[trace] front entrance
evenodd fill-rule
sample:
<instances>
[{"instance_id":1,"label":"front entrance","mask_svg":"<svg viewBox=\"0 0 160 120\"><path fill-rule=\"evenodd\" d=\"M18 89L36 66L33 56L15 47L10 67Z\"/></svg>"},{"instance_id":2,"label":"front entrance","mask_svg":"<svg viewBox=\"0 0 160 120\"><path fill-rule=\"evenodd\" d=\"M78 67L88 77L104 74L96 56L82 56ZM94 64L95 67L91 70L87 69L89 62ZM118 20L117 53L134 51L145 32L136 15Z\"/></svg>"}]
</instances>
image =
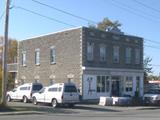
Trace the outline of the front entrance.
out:
<instances>
[{"instance_id":1,"label":"front entrance","mask_svg":"<svg viewBox=\"0 0 160 120\"><path fill-rule=\"evenodd\" d=\"M113 76L112 79L112 85L111 92L111 96L118 96L116 97L120 96L120 77L118 76Z\"/></svg>"}]
</instances>

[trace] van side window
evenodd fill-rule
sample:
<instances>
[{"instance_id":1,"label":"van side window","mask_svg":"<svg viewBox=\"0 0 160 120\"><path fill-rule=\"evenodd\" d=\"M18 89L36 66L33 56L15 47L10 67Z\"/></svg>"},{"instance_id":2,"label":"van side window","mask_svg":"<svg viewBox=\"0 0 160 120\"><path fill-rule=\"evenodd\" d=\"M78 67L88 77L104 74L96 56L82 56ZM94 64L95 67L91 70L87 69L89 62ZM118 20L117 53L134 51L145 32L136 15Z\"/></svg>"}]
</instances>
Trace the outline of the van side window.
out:
<instances>
[{"instance_id":1,"label":"van side window","mask_svg":"<svg viewBox=\"0 0 160 120\"><path fill-rule=\"evenodd\" d=\"M58 90L58 88L56 87L52 88L49 88L48 91L51 92L57 92Z\"/></svg>"},{"instance_id":2,"label":"van side window","mask_svg":"<svg viewBox=\"0 0 160 120\"><path fill-rule=\"evenodd\" d=\"M28 87L20 87L20 90L28 90Z\"/></svg>"}]
</instances>

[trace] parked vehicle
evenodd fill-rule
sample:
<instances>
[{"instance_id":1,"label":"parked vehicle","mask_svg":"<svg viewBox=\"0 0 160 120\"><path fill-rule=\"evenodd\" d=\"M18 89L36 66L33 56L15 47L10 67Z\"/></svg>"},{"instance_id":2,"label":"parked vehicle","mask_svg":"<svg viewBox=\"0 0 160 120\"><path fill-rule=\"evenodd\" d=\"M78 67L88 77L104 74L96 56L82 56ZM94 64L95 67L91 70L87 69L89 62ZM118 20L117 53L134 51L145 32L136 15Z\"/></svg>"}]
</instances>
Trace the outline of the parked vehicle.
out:
<instances>
[{"instance_id":1,"label":"parked vehicle","mask_svg":"<svg viewBox=\"0 0 160 120\"><path fill-rule=\"evenodd\" d=\"M143 97L144 103L146 105L151 105L149 104L156 105L160 105L160 89L150 89L149 91L145 93Z\"/></svg>"},{"instance_id":2,"label":"parked vehicle","mask_svg":"<svg viewBox=\"0 0 160 120\"><path fill-rule=\"evenodd\" d=\"M48 87L45 87L38 92L39 93L34 93L32 97L33 99L33 104L42 103L50 103L54 108L57 107L58 104L66 104L70 107L71 107L75 106L73 105L79 102L79 93L74 83L69 82L67 83L57 83L52 85Z\"/></svg>"},{"instance_id":3,"label":"parked vehicle","mask_svg":"<svg viewBox=\"0 0 160 120\"><path fill-rule=\"evenodd\" d=\"M38 91L43 88L43 85L40 83L27 83L22 85L21 85L16 88L15 88L11 91L7 92L7 100L8 102L12 100L21 100L25 103L29 102L31 100L32 96L32 94Z\"/></svg>"}]
</instances>

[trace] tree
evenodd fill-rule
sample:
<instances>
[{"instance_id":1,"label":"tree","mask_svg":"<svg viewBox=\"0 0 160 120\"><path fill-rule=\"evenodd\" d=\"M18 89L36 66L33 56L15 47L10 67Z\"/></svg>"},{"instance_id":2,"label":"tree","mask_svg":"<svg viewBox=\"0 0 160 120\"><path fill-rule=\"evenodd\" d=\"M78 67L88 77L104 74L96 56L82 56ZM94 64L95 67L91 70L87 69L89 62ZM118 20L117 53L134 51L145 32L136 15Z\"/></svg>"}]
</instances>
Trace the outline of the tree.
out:
<instances>
[{"instance_id":1,"label":"tree","mask_svg":"<svg viewBox=\"0 0 160 120\"><path fill-rule=\"evenodd\" d=\"M107 18L104 18L101 22L97 23L97 25L90 24L89 27L92 28L96 28L103 31L111 31L115 29L120 29L117 27L120 27L122 25L118 22L120 21L112 21L106 17Z\"/></svg>"},{"instance_id":2,"label":"tree","mask_svg":"<svg viewBox=\"0 0 160 120\"><path fill-rule=\"evenodd\" d=\"M17 40L13 39L9 39L8 46L9 46L8 49L8 58L7 62L10 63L15 63L16 62L17 54ZM1 99L1 95L2 91L1 92L2 88L2 55L3 45L2 47L3 43L3 38L4 37L0 36L0 97ZM8 89L12 89L14 87L14 83L13 74L12 73L8 73L8 83L7 87Z\"/></svg>"},{"instance_id":3,"label":"tree","mask_svg":"<svg viewBox=\"0 0 160 120\"><path fill-rule=\"evenodd\" d=\"M0 64L0 99L2 96L2 66Z\"/></svg>"},{"instance_id":4,"label":"tree","mask_svg":"<svg viewBox=\"0 0 160 120\"><path fill-rule=\"evenodd\" d=\"M147 80L147 78L149 73L152 73L152 63L151 65L152 58L151 58L147 56L147 58L146 56L143 62L144 70L144 82L148 81Z\"/></svg>"}]
</instances>

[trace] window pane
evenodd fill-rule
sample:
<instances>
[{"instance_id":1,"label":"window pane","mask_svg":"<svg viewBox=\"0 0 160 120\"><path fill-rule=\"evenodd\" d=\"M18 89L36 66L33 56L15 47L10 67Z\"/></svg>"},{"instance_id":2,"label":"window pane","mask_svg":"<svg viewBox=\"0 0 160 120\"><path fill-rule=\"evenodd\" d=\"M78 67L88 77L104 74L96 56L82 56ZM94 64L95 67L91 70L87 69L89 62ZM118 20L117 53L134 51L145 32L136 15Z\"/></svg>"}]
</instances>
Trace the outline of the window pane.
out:
<instances>
[{"instance_id":1,"label":"window pane","mask_svg":"<svg viewBox=\"0 0 160 120\"><path fill-rule=\"evenodd\" d=\"M140 64L140 49L135 49L135 64Z\"/></svg>"},{"instance_id":2,"label":"window pane","mask_svg":"<svg viewBox=\"0 0 160 120\"><path fill-rule=\"evenodd\" d=\"M125 54L126 58L125 60L127 64L130 64L131 62L131 48L126 48L126 52L125 50L126 56Z\"/></svg>"},{"instance_id":3,"label":"window pane","mask_svg":"<svg viewBox=\"0 0 160 120\"><path fill-rule=\"evenodd\" d=\"M50 59L51 63L55 63L55 55L56 57L55 52L55 48L51 48L50 51Z\"/></svg>"},{"instance_id":4,"label":"window pane","mask_svg":"<svg viewBox=\"0 0 160 120\"><path fill-rule=\"evenodd\" d=\"M106 60L106 46L103 44L101 44L100 47L100 61L102 61L102 62Z\"/></svg>"}]
</instances>

